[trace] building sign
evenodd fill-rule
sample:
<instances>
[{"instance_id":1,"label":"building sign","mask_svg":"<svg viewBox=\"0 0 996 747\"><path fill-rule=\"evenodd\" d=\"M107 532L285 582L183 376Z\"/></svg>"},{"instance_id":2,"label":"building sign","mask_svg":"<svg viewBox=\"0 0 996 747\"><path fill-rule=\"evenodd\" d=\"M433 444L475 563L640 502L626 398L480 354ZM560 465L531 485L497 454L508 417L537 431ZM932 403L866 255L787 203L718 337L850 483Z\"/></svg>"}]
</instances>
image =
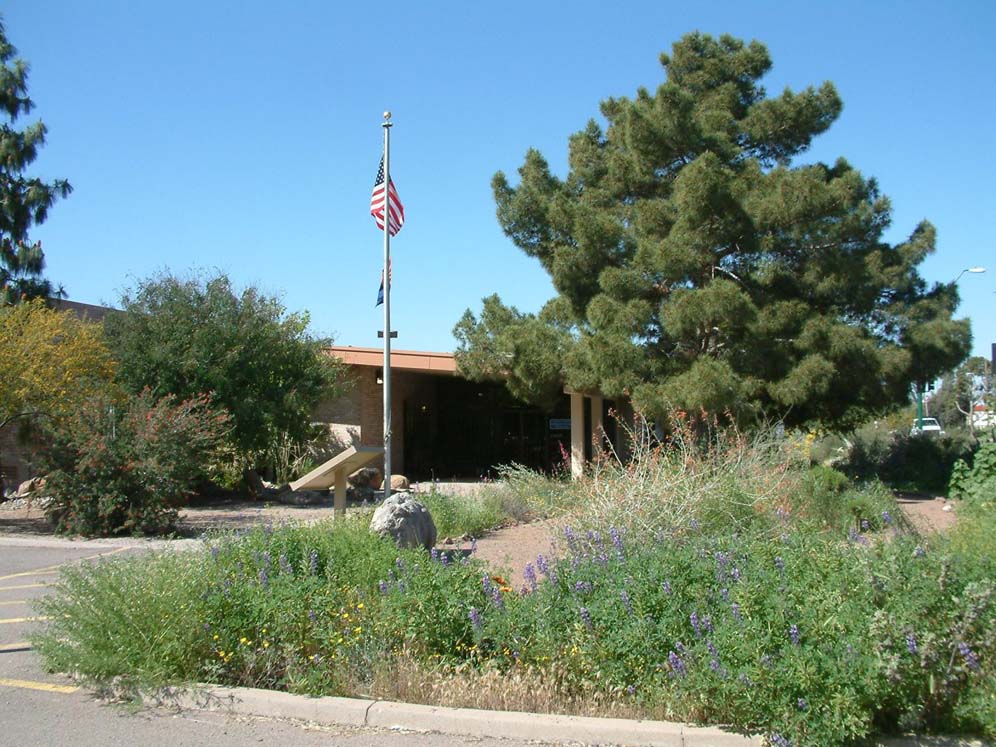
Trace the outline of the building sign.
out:
<instances>
[{"instance_id":1,"label":"building sign","mask_svg":"<svg viewBox=\"0 0 996 747\"><path fill-rule=\"evenodd\" d=\"M549 418L549 430L553 431L562 430L570 430L571 426L571 418Z\"/></svg>"}]
</instances>

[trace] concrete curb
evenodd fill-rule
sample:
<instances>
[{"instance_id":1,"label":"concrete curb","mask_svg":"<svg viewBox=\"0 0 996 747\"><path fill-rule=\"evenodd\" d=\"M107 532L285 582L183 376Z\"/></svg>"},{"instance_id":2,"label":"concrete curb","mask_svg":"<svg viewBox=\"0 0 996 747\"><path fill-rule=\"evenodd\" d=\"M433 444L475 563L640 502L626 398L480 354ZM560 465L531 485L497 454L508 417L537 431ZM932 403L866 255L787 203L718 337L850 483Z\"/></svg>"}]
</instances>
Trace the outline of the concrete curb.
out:
<instances>
[{"instance_id":1,"label":"concrete curb","mask_svg":"<svg viewBox=\"0 0 996 747\"><path fill-rule=\"evenodd\" d=\"M342 697L312 697L260 689L216 686L203 684L169 692L156 701L160 704L172 704L187 710L221 710L240 715L299 720L321 724L372 727L479 737L496 737L554 742L610 743L644 747L764 747L767 741L761 736L745 736L713 727L700 727L662 721L601 718L455 708ZM905 737L877 739L869 743L875 747L993 747L986 741L951 737Z\"/></svg>"},{"instance_id":2,"label":"concrete curb","mask_svg":"<svg viewBox=\"0 0 996 747\"><path fill-rule=\"evenodd\" d=\"M158 701L172 703L184 709L223 710L238 714L302 720L329 725L334 724L385 728L481 737L485 736L558 742L613 743L651 747L762 747L764 741L759 737L746 737L710 727L696 727L661 721L643 721L454 708L350 698L330 697L315 698L267 690L196 685L191 688L169 693Z\"/></svg>"}]
</instances>

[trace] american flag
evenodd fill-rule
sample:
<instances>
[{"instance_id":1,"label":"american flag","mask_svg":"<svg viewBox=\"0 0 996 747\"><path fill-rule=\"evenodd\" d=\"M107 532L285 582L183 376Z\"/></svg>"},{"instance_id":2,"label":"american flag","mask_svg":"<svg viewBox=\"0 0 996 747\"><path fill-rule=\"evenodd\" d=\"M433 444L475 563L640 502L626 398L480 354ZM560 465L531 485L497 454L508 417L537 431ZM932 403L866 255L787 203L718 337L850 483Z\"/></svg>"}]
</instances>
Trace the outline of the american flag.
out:
<instances>
[{"instance_id":1,"label":"american flag","mask_svg":"<svg viewBox=\"0 0 996 747\"><path fill-rule=\"evenodd\" d=\"M373 189L371 200L371 212L379 229L383 230L384 226L385 202L385 196L384 183L385 179L384 168L384 161L382 157ZM390 180L387 195L388 211L390 215L389 227L388 229L391 236L395 236L404 224L404 209L392 180Z\"/></svg>"}]
</instances>

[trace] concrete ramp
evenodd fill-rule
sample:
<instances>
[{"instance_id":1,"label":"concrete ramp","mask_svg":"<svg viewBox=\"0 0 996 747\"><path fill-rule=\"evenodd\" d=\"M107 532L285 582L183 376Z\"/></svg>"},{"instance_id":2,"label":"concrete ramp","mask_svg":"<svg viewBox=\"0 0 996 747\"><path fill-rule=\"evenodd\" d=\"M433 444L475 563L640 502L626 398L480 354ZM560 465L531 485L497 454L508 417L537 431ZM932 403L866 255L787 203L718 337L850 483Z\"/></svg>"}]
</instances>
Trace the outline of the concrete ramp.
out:
<instances>
[{"instance_id":1,"label":"concrete ramp","mask_svg":"<svg viewBox=\"0 0 996 747\"><path fill-rule=\"evenodd\" d=\"M290 483L291 490L321 490L334 487L334 508L337 513L344 513L346 504L347 476L370 463L383 457L384 448L375 446L352 446L314 469L299 479Z\"/></svg>"}]
</instances>

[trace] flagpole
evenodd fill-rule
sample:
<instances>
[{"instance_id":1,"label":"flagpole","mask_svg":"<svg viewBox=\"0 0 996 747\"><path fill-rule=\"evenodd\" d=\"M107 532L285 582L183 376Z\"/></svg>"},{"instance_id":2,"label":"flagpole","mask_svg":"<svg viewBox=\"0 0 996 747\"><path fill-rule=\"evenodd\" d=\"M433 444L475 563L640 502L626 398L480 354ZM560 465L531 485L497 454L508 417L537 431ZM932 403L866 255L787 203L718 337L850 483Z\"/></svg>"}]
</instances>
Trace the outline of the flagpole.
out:
<instances>
[{"instance_id":1,"label":"flagpole","mask_svg":"<svg viewBox=\"0 0 996 747\"><path fill-rule=\"evenodd\" d=\"M384 479L383 488L385 500L391 495L392 445L391 400L391 322L390 311L391 305L390 248L390 186L391 182L389 164L391 116L390 111L385 111L383 124L384 140L384 224L383 236L384 258L384 324L383 328L384 350L383 375L383 425L384 447Z\"/></svg>"}]
</instances>

